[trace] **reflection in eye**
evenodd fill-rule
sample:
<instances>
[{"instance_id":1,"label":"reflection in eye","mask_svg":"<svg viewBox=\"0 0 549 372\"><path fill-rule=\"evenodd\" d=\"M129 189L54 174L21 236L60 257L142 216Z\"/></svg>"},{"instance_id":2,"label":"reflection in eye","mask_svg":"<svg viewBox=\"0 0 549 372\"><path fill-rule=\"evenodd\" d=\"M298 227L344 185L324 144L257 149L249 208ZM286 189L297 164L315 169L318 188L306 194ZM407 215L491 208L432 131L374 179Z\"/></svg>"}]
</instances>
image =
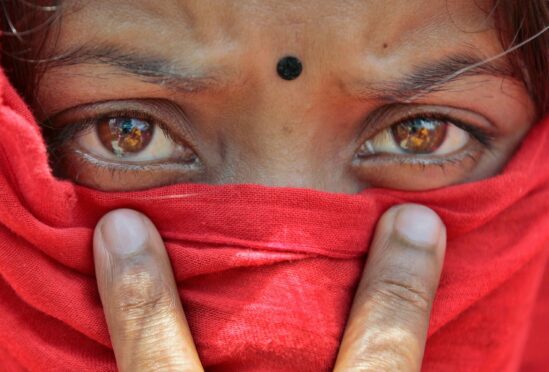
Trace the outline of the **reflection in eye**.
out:
<instances>
[{"instance_id":1,"label":"reflection in eye","mask_svg":"<svg viewBox=\"0 0 549 372\"><path fill-rule=\"evenodd\" d=\"M457 151L465 147L471 138L470 134L466 131L459 128L455 125L443 120L419 117L403 121L398 123L378 134L373 138L365 142L359 152L361 157L383 153L390 154L433 155L446 155Z\"/></svg>"},{"instance_id":2,"label":"reflection in eye","mask_svg":"<svg viewBox=\"0 0 549 372\"><path fill-rule=\"evenodd\" d=\"M83 185L107 191L129 191L180 183L200 182L204 183L217 182L217 168L211 166L215 153L204 151L204 140L191 134L187 118L179 109L161 101L141 100L100 103L94 106L69 110L56 116L51 127L60 129L51 133L50 144L53 154L55 172L59 177L72 179ZM360 183L360 187L381 187L414 190L431 189L458 182L473 171L486 150L490 150L493 139L491 133L484 129L485 125L483 120L458 110L451 116L435 113L429 106L423 112L417 107L412 108L419 114L409 116L412 109L405 107L400 111L387 111L371 128L386 128L370 137L351 158L352 174ZM195 149L202 150L199 157Z\"/></svg>"},{"instance_id":3,"label":"reflection in eye","mask_svg":"<svg viewBox=\"0 0 549 372\"><path fill-rule=\"evenodd\" d=\"M123 157L129 154L137 153L145 149L149 144L152 138L155 128L146 121L134 118L123 117L119 118L115 117L101 120L97 125L97 129L100 140L105 147L119 157Z\"/></svg>"},{"instance_id":4,"label":"reflection in eye","mask_svg":"<svg viewBox=\"0 0 549 372\"><path fill-rule=\"evenodd\" d=\"M79 147L86 152L107 161L124 161L130 163L156 162L170 160L176 160L186 162L193 162L197 157L190 148L175 143L163 129L146 120L127 116L120 117L109 117L96 120L84 130L76 136L76 142Z\"/></svg>"}]
</instances>

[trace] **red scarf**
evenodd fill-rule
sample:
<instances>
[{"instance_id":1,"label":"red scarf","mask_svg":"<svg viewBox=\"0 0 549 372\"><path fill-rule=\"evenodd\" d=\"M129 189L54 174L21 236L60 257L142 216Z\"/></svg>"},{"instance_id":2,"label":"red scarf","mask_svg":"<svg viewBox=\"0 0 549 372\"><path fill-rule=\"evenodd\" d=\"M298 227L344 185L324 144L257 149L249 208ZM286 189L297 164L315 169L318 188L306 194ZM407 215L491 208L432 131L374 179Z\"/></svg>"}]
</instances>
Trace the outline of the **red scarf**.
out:
<instances>
[{"instance_id":1,"label":"red scarf","mask_svg":"<svg viewBox=\"0 0 549 372\"><path fill-rule=\"evenodd\" d=\"M203 365L212 370L248 370L315 371L328 370L334 362L354 292L376 221L388 207L407 201L425 204L438 212L447 226L449 240L445 264L431 319L424 364L424 371L513 371L520 365L548 251L549 229L549 119L536 125L502 175L482 181L425 192L403 192L369 188L358 195L333 194L309 190L242 185L235 186L177 185L142 192L103 193L54 179L48 167L46 151L38 126L0 72L0 346L0 369L111 371L116 367L95 281L91 245L93 228L103 213L124 206L144 212L156 223L166 243L185 310ZM527 347L531 355L541 352L543 345ZM549 303L546 289L545 301L538 308ZM549 331L546 316L544 332Z\"/></svg>"}]
</instances>

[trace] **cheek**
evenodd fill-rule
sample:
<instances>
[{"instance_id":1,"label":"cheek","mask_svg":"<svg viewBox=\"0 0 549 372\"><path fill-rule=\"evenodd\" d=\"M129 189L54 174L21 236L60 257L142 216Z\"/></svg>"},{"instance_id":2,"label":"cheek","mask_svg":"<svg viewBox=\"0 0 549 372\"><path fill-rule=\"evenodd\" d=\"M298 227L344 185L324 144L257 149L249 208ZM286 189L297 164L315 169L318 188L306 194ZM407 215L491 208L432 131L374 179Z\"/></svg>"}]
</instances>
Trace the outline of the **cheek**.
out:
<instances>
[{"instance_id":1,"label":"cheek","mask_svg":"<svg viewBox=\"0 0 549 372\"><path fill-rule=\"evenodd\" d=\"M355 167L355 175L366 184L372 187L418 191L438 188L460 183L464 182L464 175L468 175L477 165L477 160L480 155L473 154L455 163L448 163L437 165L411 164L398 163L398 161L382 162L375 164L364 165Z\"/></svg>"},{"instance_id":2,"label":"cheek","mask_svg":"<svg viewBox=\"0 0 549 372\"><path fill-rule=\"evenodd\" d=\"M469 173L464 179L463 182L469 182L478 181L486 178L495 176L502 171L521 145L522 141L527 135L533 124L526 122L517 125L517 130L514 132L503 138L490 149L478 164L476 168Z\"/></svg>"},{"instance_id":3,"label":"cheek","mask_svg":"<svg viewBox=\"0 0 549 372\"><path fill-rule=\"evenodd\" d=\"M70 179L79 184L96 189L106 191L124 191L143 190L168 185L180 183L209 183L202 176L200 172L191 172L181 169L184 167L143 167L133 169L123 166L114 166L98 160L87 155L65 150L62 155L54 170L56 176L63 178Z\"/></svg>"}]
</instances>

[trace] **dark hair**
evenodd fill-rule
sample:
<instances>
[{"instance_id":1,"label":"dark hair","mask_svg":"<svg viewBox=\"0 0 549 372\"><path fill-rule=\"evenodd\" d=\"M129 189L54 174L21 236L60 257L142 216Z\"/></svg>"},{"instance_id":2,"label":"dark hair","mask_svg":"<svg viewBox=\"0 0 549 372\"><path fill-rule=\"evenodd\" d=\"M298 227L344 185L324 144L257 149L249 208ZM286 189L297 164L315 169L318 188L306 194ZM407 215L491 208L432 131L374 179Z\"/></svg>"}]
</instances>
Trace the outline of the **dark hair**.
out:
<instances>
[{"instance_id":1,"label":"dark hair","mask_svg":"<svg viewBox=\"0 0 549 372\"><path fill-rule=\"evenodd\" d=\"M486 14L495 16L496 25L503 48L507 51L506 55L517 77L524 82L541 117L549 111L549 86L547 76L549 72L549 34L546 30L549 26L549 0L494 0L493 8ZM34 102L34 88L38 82L40 66L48 62L39 60L43 43L54 30L60 12L58 12L61 0L0 0L3 15L0 19L0 30L4 31L1 40L3 56L2 64L16 89L30 102Z\"/></svg>"},{"instance_id":2,"label":"dark hair","mask_svg":"<svg viewBox=\"0 0 549 372\"><path fill-rule=\"evenodd\" d=\"M547 76L549 72L549 34L548 30L549 24L549 0L496 0L496 23L502 44L505 50L521 45L508 54L509 60L517 74L525 84L537 108L540 115L545 115L549 110L549 80Z\"/></svg>"}]
</instances>

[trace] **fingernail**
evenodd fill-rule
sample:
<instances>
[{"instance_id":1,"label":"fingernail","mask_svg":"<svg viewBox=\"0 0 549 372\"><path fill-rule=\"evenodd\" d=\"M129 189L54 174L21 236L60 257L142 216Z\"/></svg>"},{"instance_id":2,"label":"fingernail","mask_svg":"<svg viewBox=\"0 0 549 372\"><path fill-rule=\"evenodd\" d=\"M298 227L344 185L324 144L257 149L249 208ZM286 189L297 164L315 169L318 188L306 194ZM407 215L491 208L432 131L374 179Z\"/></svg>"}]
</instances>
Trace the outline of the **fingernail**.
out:
<instances>
[{"instance_id":1,"label":"fingernail","mask_svg":"<svg viewBox=\"0 0 549 372\"><path fill-rule=\"evenodd\" d=\"M415 245L431 247L437 245L441 237L442 227L442 222L436 213L429 208L418 205L408 205L401 208L397 214L394 227L396 232L404 239Z\"/></svg>"},{"instance_id":2,"label":"fingernail","mask_svg":"<svg viewBox=\"0 0 549 372\"><path fill-rule=\"evenodd\" d=\"M105 248L112 253L119 256L124 256L133 254L144 249L149 237L147 226L142 216L136 212L129 210L118 210L110 213L103 218L100 230Z\"/></svg>"}]
</instances>

